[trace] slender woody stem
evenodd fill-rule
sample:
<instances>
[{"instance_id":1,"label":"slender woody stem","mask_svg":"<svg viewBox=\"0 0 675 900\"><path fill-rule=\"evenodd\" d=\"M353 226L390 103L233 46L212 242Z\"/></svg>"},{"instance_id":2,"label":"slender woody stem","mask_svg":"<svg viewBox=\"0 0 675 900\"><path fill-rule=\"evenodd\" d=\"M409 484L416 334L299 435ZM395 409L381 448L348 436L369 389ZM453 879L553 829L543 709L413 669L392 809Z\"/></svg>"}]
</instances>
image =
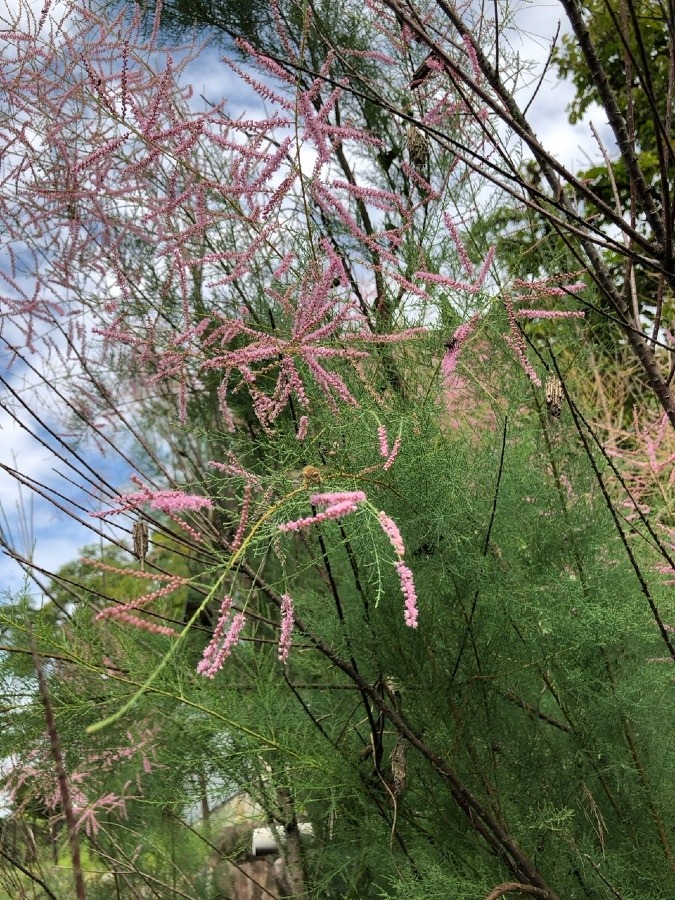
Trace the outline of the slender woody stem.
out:
<instances>
[{"instance_id":1,"label":"slender woody stem","mask_svg":"<svg viewBox=\"0 0 675 900\"><path fill-rule=\"evenodd\" d=\"M86 894L80 855L80 845L76 822L73 810L65 767L47 684L44 674L40 657L38 653L33 632L29 625L29 636L32 656L37 678L39 691L45 710L45 718L51 751L54 761L58 787L70 842L76 900L86 900Z\"/></svg>"}]
</instances>

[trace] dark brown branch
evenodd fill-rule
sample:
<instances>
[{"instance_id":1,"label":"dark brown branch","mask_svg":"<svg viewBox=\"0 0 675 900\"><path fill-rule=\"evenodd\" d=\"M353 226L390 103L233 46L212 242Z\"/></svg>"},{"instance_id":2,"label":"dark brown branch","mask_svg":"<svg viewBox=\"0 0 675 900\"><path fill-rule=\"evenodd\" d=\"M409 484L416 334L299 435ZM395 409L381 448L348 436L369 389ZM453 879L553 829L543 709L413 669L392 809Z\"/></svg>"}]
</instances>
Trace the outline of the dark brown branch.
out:
<instances>
[{"instance_id":1,"label":"dark brown branch","mask_svg":"<svg viewBox=\"0 0 675 900\"><path fill-rule=\"evenodd\" d=\"M78 900L86 900L86 894L81 861L79 839L76 822L70 797L69 786L47 685L38 653L32 629L29 629L31 649L40 694L45 710L45 718L52 756L54 761L59 793L67 827L70 845L76 896Z\"/></svg>"},{"instance_id":2,"label":"dark brown branch","mask_svg":"<svg viewBox=\"0 0 675 900\"><path fill-rule=\"evenodd\" d=\"M609 889L617 900L624 900L623 895L619 893L617 889L612 885L606 877L600 870L596 863L587 854L584 855L598 876Z\"/></svg>"},{"instance_id":3,"label":"dark brown branch","mask_svg":"<svg viewBox=\"0 0 675 900\"><path fill-rule=\"evenodd\" d=\"M542 712L510 691L504 691L502 695L505 699L521 708L535 717L556 728L570 734L574 734L574 730L569 724L560 721Z\"/></svg>"},{"instance_id":4,"label":"dark brown branch","mask_svg":"<svg viewBox=\"0 0 675 900\"><path fill-rule=\"evenodd\" d=\"M536 97L543 83L551 63L560 32L560 23L559 21L553 38L547 59L543 67L535 89L532 95L523 110L523 116L526 116L529 109ZM498 71L495 67L495 73L498 78Z\"/></svg>"}]
</instances>

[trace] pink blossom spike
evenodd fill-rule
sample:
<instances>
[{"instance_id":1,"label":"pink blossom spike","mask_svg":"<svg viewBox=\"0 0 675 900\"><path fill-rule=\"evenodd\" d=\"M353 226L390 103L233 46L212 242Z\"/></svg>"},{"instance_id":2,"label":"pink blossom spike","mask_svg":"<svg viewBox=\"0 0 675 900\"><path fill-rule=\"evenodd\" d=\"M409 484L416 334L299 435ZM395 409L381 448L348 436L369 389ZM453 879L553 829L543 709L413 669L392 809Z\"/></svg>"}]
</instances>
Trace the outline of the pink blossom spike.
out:
<instances>
[{"instance_id":1,"label":"pink blossom spike","mask_svg":"<svg viewBox=\"0 0 675 900\"><path fill-rule=\"evenodd\" d=\"M399 434L395 440L390 453L383 465L383 470L388 471L392 466L398 455L400 449L401 443L401 438Z\"/></svg>"},{"instance_id":2,"label":"pink blossom spike","mask_svg":"<svg viewBox=\"0 0 675 900\"><path fill-rule=\"evenodd\" d=\"M506 343L510 346L524 370L530 379L537 387L541 387L541 380L528 359L525 350L525 343L522 335L518 328L515 312L511 298L505 294L503 298L511 333L505 337Z\"/></svg>"},{"instance_id":3,"label":"pink blossom spike","mask_svg":"<svg viewBox=\"0 0 675 900\"><path fill-rule=\"evenodd\" d=\"M283 594L282 599L281 611L282 615L281 631L278 649L278 657L281 662L285 663L287 662L292 640L292 634L294 623L294 607L292 598L287 594Z\"/></svg>"},{"instance_id":4,"label":"pink blossom spike","mask_svg":"<svg viewBox=\"0 0 675 900\"><path fill-rule=\"evenodd\" d=\"M211 641L204 651L202 659L198 665L197 672L205 677L214 678L219 671L237 643L242 629L245 623L244 613L238 612L230 622L230 615L232 604L232 599L228 596L223 601L220 608L219 619ZM229 621L229 628L226 630Z\"/></svg>"},{"instance_id":5,"label":"pink blossom spike","mask_svg":"<svg viewBox=\"0 0 675 900\"><path fill-rule=\"evenodd\" d=\"M386 428L384 425L380 425L377 430L380 454L384 458L388 457L389 453Z\"/></svg>"},{"instance_id":6,"label":"pink blossom spike","mask_svg":"<svg viewBox=\"0 0 675 900\"><path fill-rule=\"evenodd\" d=\"M471 38L468 34L465 34L462 39L467 55L469 58L472 70L473 77L477 84L481 84L482 80L482 71L479 64L476 50Z\"/></svg>"},{"instance_id":7,"label":"pink blossom spike","mask_svg":"<svg viewBox=\"0 0 675 900\"><path fill-rule=\"evenodd\" d=\"M278 529L283 532L298 531L306 527L332 519L340 518L356 511L358 507L356 503L352 500L344 500L328 507L315 515L279 525Z\"/></svg>"},{"instance_id":8,"label":"pink blossom spike","mask_svg":"<svg viewBox=\"0 0 675 900\"><path fill-rule=\"evenodd\" d=\"M477 313L468 322L461 325L456 329L451 339L446 345L446 350L441 365L441 373L446 381L453 373L456 367L459 356L463 346L475 329L482 314Z\"/></svg>"},{"instance_id":9,"label":"pink blossom spike","mask_svg":"<svg viewBox=\"0 0 675 900\"><path fill-rule=\"evenodd\" d=\"M298 531L306 527L332 519L340 518L354 512L358 509L358 505L366 500L366 495L362 490L352 492L337 492L318 494L313 495L310 500L313 506L325 506L325 509L312 516L285 523L279 524L278 529L283 532Z\"/></svg>"},{"instance_id":10,"label":"pink blossom spike","mask_svg":"<svg viewBox=\"0 0 675 900\"><path fill-rule=\"evenodd\" d=\"M313 506L330 505L345 501L350 501L357 504L366 501L366 494L362 491L353 491L351 492L331 492L316 494L312 495L310 499Z\"/></svg>"},{"instance_id":11,"label":"pink blossom spike","mask_svg":"<svg viewBox=\"0 0 675 900\"><path fill-rule=\"evenodd\" d=\"M297 441L304 441L307 435L309 422L308 416L302 415L299 421L296 436Z\"/></svg>"},{"instance_id":12,"label":"pink blossom spike","mask_svg":"<svg viewBox=\"0 0 675 900\"><path fill-rule=\"evenodd\" d=\"M471 277L474 273L474 266L469 257L464 243L457 227L447 211L443 216L446 226L451 235L461 263L464 270Z\"/></svg>"},{"instance_id":13,"label":"pink blossom spike","mask_svg":"<svg viewBox=\"0 0 675 900\"><path fill-rule=\"evenodd\" d=\"M120 514L137 508L147 503L153 509L169 514L187 511L194 511L204 508L212 508L212 502L209 498L201 496L188 494L182 491L162 490L154 491L144 487L141 491L121 496L117 500L118 508L92 513L92 517L99 518L104 518Z\"/></svg>"},{"instance_id":14,"label":"pink blossom spike","mask_svg":"<svg viewBox=\"0 0 675 900\"><path fill-rule=\"evenodd\" d=\"M383 510L378 513L378 519L383 530L389 539L399 558L403 557L405 553L405 548L403 540L397 525Z\"/></svg>"},{"instance_id":15,"label":"pink blossom spike","mask_svg":"<svg viewBox=\"0 0 675 900\"><path fill-rule=\"evenodd\" d=\"M418 611L417 606L417 597L414 585L413 576L411 571L402 561L398 561L395 565L400 579L401 587L405 600L405 622L408 627L417 628Z\"/></svg>"},{"instance_id":16,"label":"pink blossom spike","mask_svg":"<svg viewBox=\"0 0 675 900\"><path fill-rule=\"evenodd\" d=\"M236 552L240 547L242 543L248 520L253 489L253 483L247 482L244 489L244 495L240 515L240 519L236 533L232 543L231 550L232 553Z\"/></svg>"},{"instance_id":17,"label":"pink blossom spike","mask_svg":"<svg viewBox=\"0 0 675 900\"><path fill-rule=\"evenodd\" d=\"M169 627L163 626L148 620L142 619L125 611L120 611L114 616L117 621L130 625L141 630L147 631L151 633L169 637L179 637L178 633L173 629Z\"/></svg>"},{"instance_id":18,"label":"pink blossom spike","mask_svg":"<svg viewBox=\"0 0 675 900\"><path fill-rule=\"evenodd\" d=\"M154 494L150 501L151 508L164 512L176 513L188 510L194 511L204 508L212 508L212 501L206 497L187 494L181 491L159 491Z\"/></svg>"}]
</instances>

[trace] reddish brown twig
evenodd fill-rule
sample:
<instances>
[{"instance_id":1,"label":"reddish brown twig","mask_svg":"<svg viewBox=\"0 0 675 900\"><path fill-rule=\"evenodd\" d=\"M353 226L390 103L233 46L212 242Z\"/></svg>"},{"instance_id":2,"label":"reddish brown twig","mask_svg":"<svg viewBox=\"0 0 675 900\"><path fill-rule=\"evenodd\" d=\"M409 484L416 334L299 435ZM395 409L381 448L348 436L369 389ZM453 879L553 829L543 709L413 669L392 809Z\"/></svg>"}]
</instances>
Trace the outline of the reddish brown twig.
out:
<instances>
[{"instance_id":1,"label":"reddish brown twig","mask_svg":"<svg viewBox=\"0 0 675 900\"><path fill-rule=\"evenodd\" d=\"M86 900L86 895L81 863L79 840L72 806L64 763L46 681L37 649L32 629L29 629L30 646L38 683L39 692L45 708L45 718L50 745L55 767L60 798L68 831L75 884L75 892L77 900Z\"/></svg>"},{"instance_id":2,"label":"reddish brown twig","mask_svg":"<svg viewBox=\"0 0 675 900\"><path fill-rule=\"evenodd\" d=\"M548 891L529 885L512 882L499 885L486 897L486 900L496 900L508 893L512 892L516 892L542 898L545 900L551 896Z\"/></svg>"}]
</instances>

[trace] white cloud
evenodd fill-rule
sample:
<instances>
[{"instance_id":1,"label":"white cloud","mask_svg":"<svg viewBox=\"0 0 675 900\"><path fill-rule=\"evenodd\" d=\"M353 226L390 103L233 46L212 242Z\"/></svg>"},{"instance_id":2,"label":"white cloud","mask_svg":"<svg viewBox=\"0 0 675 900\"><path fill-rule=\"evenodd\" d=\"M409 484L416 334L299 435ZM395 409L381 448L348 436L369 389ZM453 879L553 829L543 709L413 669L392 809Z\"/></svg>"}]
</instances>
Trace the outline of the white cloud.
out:
<instances>
[{"instance_id":1,"label":"white cloud","mask_svg":"<svg viewBox=\"0 0 675 900\"><path fill-rule=\"evenodd\" d=\"M32 35L39 35L44 41L48 42L54 34L61 33L67 21L73 14L73 4L64 0L0 0L0 31L14 31ZM12 50L11 46L8 42L3 48L3 57L6 61ZM41 22L39 33L36 29Z\"/></svg>"},{"instance_id":2,"label":"white cloud","mask_svg":"<svg viewBox=\"0 0 675 900\"><path fill-rule=\"evenodd\" d=\"M595 125L605 145L610 151L615 143L604 112L598 105L592 105L580 123L570 125L568 109L576 91L570 79L561 80L554 66L549 67L526 116L544 148L575 174L580 169L588 167L589 156L595 164L602 161L601 153L589 126L590 120ZM559 3L536 1L522 3L515 9L513 23L505 36L511 49L533 63L532 73L526 77L517 93L517 99L522 109L528 104L547 62L555 36L559 29L557 46L561 45L563 35L571 33L571 28Z\"/></svg>"}]
</instances>

